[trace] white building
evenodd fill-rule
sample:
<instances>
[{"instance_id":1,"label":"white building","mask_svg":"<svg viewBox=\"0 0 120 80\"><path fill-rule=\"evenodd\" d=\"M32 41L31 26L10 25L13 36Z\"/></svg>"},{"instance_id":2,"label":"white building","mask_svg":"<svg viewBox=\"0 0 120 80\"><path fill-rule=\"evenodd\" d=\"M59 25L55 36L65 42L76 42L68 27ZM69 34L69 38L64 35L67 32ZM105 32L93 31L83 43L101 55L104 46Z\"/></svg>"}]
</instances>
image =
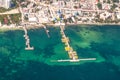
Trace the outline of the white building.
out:
<instances>
[{"instance_id":1,"label":"white building","mask_svg":"<svg viewBox=\"0 0 120 80\"><path fill-rule=\"evenodd\" d=\"M117 13L116 17L117 15L117 19L120 19L120 13Z\"/></svg>"},{"instance_id":2,"label":"white building","mask_svg":"<svg viewBox=\"0 0 120 80\"><path fill-rule=\"evenodd\" d=\"M104 20L113 15L111 14L113 13L110 13L106 11L106 12L100 14L100 19L103 19Z\"/></svg>"},{"instance_id":3,"label":"white building","mask_svg":"<svg viewBox=\"0 0 120 80\"><path fill-rule=\"evenodd\" d=\"M7 9L10 7L11 0L0 0L0 7L3 7Z\"/></svg>"},{"instance_id":4,"label":"white building","mask_svg":"<svg viewBox=\"0 0 120 80\"><path fill-rule=\"evenodd\" d=\"M37 22L37 18L35 17L30 17L32 18L28 18L29 22Z\"/></svg>"}]
</instances>

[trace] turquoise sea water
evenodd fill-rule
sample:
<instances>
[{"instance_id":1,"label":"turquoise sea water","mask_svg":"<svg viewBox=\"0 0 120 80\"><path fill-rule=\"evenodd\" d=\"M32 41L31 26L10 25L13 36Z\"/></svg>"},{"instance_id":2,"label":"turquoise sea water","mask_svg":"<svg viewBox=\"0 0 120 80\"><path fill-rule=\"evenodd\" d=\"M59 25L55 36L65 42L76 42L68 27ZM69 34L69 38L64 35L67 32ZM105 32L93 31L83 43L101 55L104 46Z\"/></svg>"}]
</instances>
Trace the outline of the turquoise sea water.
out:
<instances>
[{"instance_id":1,"label":"turquoise sea water","mask_svg":"<svg viewBox=\"0 0 120 80\"><path fill-rule=\"evenodd\" d=\"M97 60L95 61L84 61L73 63L68 62L64 62L60 63L61 62L56 62L56 60L61 59L69 59L68 55L64 48L65 47L63 43L61 42L61 38L60 29L57 27L49 27L50 33L51 38L48 38L43 28L37 29L32 29L28 31L28 36L29 34L31 44L35 49L32 51L26 51L25 48L25 41L24 36L23 38L24 32L21 30L0 32L0 80L120 80L120 31L120 27L118 26L99 26L81 25L79 26L70 26L66 27L65 33L70 39L70 44L77 52L79 56L79 58L97 58Z\"/></svg>"}]
</instances>

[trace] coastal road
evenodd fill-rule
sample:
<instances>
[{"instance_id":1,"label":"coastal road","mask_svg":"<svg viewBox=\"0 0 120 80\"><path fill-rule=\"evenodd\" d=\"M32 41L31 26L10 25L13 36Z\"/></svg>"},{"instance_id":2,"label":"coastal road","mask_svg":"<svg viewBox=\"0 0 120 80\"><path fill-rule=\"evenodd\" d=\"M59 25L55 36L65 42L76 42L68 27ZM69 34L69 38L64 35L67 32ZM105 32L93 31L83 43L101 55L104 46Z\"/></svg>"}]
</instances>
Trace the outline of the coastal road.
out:
<instances>
[{"instance_id":1,"label":"coastal road","mask_svg":"<svg viewBox=\"0 0 120 80\"><path fill-rule=\"evenodd\" d=\"M5 13L0 13L0 15L12 14L15 14L20 13L18 9L18 8L14 9L13 9L9 11L3 12Z\"/></svg>"}]
</instances>

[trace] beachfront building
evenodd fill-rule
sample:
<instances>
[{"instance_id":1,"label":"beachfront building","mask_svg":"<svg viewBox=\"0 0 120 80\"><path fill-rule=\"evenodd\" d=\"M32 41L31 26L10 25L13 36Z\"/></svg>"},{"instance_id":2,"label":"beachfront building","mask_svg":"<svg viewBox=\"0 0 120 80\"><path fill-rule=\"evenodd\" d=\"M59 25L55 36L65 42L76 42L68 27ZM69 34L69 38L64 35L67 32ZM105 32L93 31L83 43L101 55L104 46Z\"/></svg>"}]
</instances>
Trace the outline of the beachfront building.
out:
<instances>
[{"instance_id":1,"label":"beachfront building","mask_svg":"<svg viewBox=\"0 0 120 80\"><path fill-rule=\"evenodd\" d=\"M3 7L7 9L11 7L10 6L11 0L0 0L0 7Z\"/></svg>"},{"instance_id":2,"label":"beachfront building","mask_svg":"<svg viewBox=\"0 0 120 80\"><path fill-rule=\"evenodd\" d=\"M120 20L120 12L117 12L116 15L118 20Z\"/></svg>"}]
</instances>

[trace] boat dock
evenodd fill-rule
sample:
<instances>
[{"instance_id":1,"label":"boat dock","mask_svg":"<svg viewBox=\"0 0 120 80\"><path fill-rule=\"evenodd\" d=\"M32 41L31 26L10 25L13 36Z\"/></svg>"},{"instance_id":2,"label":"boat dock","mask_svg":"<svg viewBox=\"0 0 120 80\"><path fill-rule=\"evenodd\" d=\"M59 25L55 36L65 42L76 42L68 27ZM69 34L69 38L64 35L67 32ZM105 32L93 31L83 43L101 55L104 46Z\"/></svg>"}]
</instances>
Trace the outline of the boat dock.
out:
<instances>
[{"instance_id":1,"label":"boat dock","mask_svg":"<svg viewBox=\"0 0 120 80\"><path fill-rule=\"evenodd\" d=\"M92 61L90 60L96 60L96 58L89 58L79 59L76 51L74 51L72 47L71 47L69 43L70 43L69 37L66 36L64 32L65 28L65 25L60 25L60 28L61 32L60 30L62 37L61 41L65 44L65 51L67 51L70 59L58 60L56 61L59 62L73 62L86 61L90 61L88 60Z\"/></svg>"},{"instance_id":2,"label":"boat dock","mask_svg":"<svg viewBox=\"0 0 120 80\"><path fill-rule=\"evenodd\" d=\"M76 50L75 52L71 46L70 46L69 42L70 42L68 37L66 36L64 32L65 28L65 26L64 25L60 25L61 33L62 37L61 41L65 44L65 49L68 53L70 59L73 60L78 60L78 56L76 52Z\"/></svg>"},{"instance_id":3,"label":"boat dock","mask_svg":"<svg viewBox=\"0 0 120 80\"><path fill-rule=\"evenodd\" d=\"M50 38L49 31L44 24L43 27L45 30L48 37L49 38Z\"/></svg>"},{"instance_id":4,"label":"boat dock","mask_svg":"<svg viewBox=\"0 0 120 80\"><path fill-rule=\"evenodd\" d=\"M29 36L28 36L26 27L24 25L23 29L25 33L24 36L26 40L26 46L25 50L34 50L34 47L30 47L30 41Z\"/></svg>"}]
</instances>

